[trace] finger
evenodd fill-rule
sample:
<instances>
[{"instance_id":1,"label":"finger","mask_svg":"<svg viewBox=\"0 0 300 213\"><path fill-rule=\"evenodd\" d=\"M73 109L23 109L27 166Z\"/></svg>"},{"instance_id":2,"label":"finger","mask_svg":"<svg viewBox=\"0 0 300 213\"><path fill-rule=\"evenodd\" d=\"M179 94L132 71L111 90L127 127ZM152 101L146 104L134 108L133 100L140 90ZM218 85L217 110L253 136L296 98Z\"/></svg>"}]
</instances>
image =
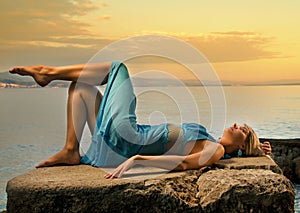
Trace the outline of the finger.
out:
<instances>
[{"instance_id":1,"label":"finger","mask_svg":"<svg viewBox=\"0 0 300 213\"><path fill-rule=\"evenodd\" d=\"M268 144L262 144L261 146L263 147L270 148L270 145Z\"/></svg>"},{"instance_id":2,"label":"finger","mask_svg":"<svg viewBox=\"0 0 300 213\"><path fill-rule=\"evenodd\" d=\"M267 147L271 147L271 146L269 142L265 142L264 144L263 142L263 146Z\"/></svg>"},{"instance_id":3,"label":"finger","mask_svg":"<svg viewBox=\"0 0 300 213\"><path fill-rule=\"evenodd\" d=\"M115 175L111 175L109 179L113 179L116 178Z\"/></svg>"},{"instance_id":4,"label":"finger","mask_svg":"<svg viewBox=\"0 0 300 213\"><path fill-rule=\"evenodd\" d=\"M107 179L113 179L114 178L114 174L110 174Z\"/></svg>"},{"instance_id":5,"label":"finger","mask_svg":"<svg viewBox=\"0 0 300 213\"><path fill-rule=\"evenodd\" d=\"M105 178L108 179L112 179L113 175L114 174L109 173L105 175Z\"/></svg>"},{"instance_id":6,"label":"finger","mask_svg":"<svg viewBox=\"0 0 300 213\"><path fill-rule=\"evenodd\" d=\"M262 150L265 152L271 152L271 149L265 148Z\"/></svg>"},{"instance_id":7,"label":"finger","mask_svg":"<svg viewBox=\"0 0 300 213\"><path fill-rule=\"evenodd\" d=\"M108 173L103 176L106 178L107 178L111 175L109 174Z\"/></svg>"},{"instance_id":8,"label":"finger","mask_svg":"<svg viewBox=\"0 0 300 213\"><path fill-rule=\"evenodd\" d=\"M114 176L114 174L112 173L108 173L103 176L107 179L112 179Z\"/></svg>"},{"instance_id":9,"label":"finger","mask_svg":"<svg viewBox=\"0 0 300 213\"><path fill-rule=\"evenodd\" d=\"M112 179L118 176L120 169L117 168L114 172L113 170L113 173L111 173L110 179Z\"/></svg>"},{"instance_id":10,"label":"finger","mask_svg":"<svg viewBox=\"0 0 300 213\"><path fill-rule=\"evenodd\" d=\"M109 179L111 175L111 174L108 173L104 175L104 178Z\"/></svg>"}]
</instances>

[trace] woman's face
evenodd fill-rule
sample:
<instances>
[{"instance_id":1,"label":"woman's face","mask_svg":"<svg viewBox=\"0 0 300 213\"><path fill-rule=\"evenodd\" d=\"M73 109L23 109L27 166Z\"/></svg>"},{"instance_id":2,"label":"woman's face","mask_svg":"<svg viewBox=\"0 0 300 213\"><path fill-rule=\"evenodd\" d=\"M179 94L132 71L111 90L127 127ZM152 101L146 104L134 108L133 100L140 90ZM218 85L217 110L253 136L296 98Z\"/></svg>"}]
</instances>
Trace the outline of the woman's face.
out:
<instances>
[{"instance_id":1,"label":"woman's face","mask_svg":"<svg viewBox=\"0 0 300 213\"><path fill-rule=\"evenodd\" d=\"M239 125L235 123L230 127L226 128L223 133L222 140L223 141L227 144L229 145L230 144L235 145L240 149L244 150L245 148L245 141L249 133L248 129L244 126L243 125L239 126Z\"/></svg>"}]
</instances>

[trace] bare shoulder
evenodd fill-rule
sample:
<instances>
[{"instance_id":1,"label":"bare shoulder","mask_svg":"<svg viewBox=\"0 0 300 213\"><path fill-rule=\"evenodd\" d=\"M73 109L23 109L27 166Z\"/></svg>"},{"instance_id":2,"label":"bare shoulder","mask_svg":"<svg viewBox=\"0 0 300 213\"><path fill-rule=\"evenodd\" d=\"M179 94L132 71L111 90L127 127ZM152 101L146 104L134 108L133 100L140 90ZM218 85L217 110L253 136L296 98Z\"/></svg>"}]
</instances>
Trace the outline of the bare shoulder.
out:
<instances>
[{"instance_id":1,"label":"bare shoulder","mask_svg":"<svg viewBox=\"0 0 300 213\"><path fill-rule=\"evenodd\" d=\"M213 149L217 151L215 152L220 152L221 154L223 153L224 155L225 151L224 146L218 143L207 140L206 139L205 148L207 149L211 149L209 150Z\"/></svg>"},{"instance_id":2,"label":"bare shoulder","mask_svg":"<svg viewBox=\"0 0 300 213\"><path fill-rule=\"evenodd\" d=\"M206 163L206 165L210 165L216 162L221 159L224 155L225 154L225 150L223 146L223 145L220 144L215 142L210 141L206 141L206 144L204 150L202 152L204 155L209 156L210 156L210 158Z\"/></svg>"},{"instance_id":3,"label":"bare shoulder","mask_svg":"<svg viewBox=\"0 0 300 213\"><path fill-rule=\"evenodd\" d=\"M217 145L217 153L215 154L217 154L219 158L223 157L225 153L225 149L224 146L218 143L214 143Z\"/></svg>"}]
</instances>

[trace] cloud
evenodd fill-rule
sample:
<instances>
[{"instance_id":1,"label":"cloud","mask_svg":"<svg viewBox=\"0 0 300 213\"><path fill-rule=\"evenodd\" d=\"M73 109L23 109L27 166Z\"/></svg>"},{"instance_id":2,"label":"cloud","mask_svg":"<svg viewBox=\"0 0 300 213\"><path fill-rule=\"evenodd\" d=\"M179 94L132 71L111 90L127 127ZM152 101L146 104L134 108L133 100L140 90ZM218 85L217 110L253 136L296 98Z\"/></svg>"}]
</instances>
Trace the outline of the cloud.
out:
<instances>
[{"instance_id":1,"label":"cloud","mask_svg":"<svg viewBox=\"0 0 300 213\"><path fill-rule=\"evenodd\" d=\"M99 17L98 20L109 20L113 17L110 15L103 15Z\"/></svg>"},{"instance_id":2,"label":"cloud","mask_svg":"<svg viewBox=\"0 0 300 213\"><path fill-rule=\"evenodd\" d=\"M0 0L0 24L2 29L0 33L0 70L5 69L12 64L33 64L35 63L56 64L69 63L74 63L85 62L95 53L105 46L117 40L117 38L113 39L99 36L88 30L92 24L82 20L82 17L97 9L108 7L107 3L96 3L90 0L50 0L46 1L34 0L30 0L26 1L22 0ZM280 52L272 51L272 45L275 39L255 32L243 31L226 31L224 32L214 32L203 34L169 33L163 32L154 32L156 34L173 36L183 40L195 47L200 51L212 62L246 61L251 60L284 57ZM113 17L109 15L101 15L100 20L109 20ZM145 32L141 34L154 34L151 32ZM42 57L46 58L44 61Z\"/></svg>"},{"instance_id":3,"label":"cloud","mask_svg":"<svg viewBox=\"0 0 300 213\"><path fill-rule=\"evenodd\" d=\"M227 31L223 32L214 32L202 34L173 33L159 32L145 32L135 35L152 34L166 35L176 37L190 44L196 48L201 52L208 58L210 62L226 62L245 61L261 59L265 59L280 58L286 57L281 52L272 50L272 46L276 40L274 37L266 36L259 33L254 32L242 31Z\"/></svg>"},{"instance_id":4,"label":"cloud","mask_svg":"<svg viewBox=\"0 0 300 213\"><path fill-rule=\"evenodd\" d=\"M16 0L12 1L8 0L0 0L0 25L2 29L0 33L0 71L5 70L13 65L20 64L36 64L40 63L49 64L54 64L83 63L88 61L90 57L107 44L113 42L109 39L96 37L88 28L92 24L87 22L83 21L82 17L99 8L108 7L106 3L94 3L90 0L50 0L46 1L34 0ZM103 17L108 19L109 17Z\"/></svg>"},{"instance_id":5,"label":"cloud","mask_svg":"<svg viewBox=\"0 0 300 213\"><path fill-rule=\"evenodd\" d=\"M24 65L33 65L37 64L54 65L63 65L74 64L85 63L97 52L95 49L91 49L71 46L67 47L56 47L32 45L25 44L21 44L17 46L18 47L5 49L1 48L0 50L0 54L4 56L0 60L0 71L6 71L13 66Z\"/></svg>"},{"instance_id":6,"label":"cloud","mask_svg":"<svg viewBox=\"0 0 300 213\"><path fill-rule=\"evenodd\" d=\"M263 35L259 33L254 32L232 31L228 31L226 32L214 32L205 34L195 35L178 35L178 37L186 41L195 47L199 50L212 62L226 62L245 61L263 59L268 59L285 57L281 52L272 50L273 48L272 46L276 40L275 38Z\"/></svg>"},{"instance_id":7,"label":"cloud","mask_svg":"<svg viewBox=\"0 0 300 213\"><path fill-rule=\"evenodd\" d=\"M110 6L106 3L104 2L103 2L99 4L101 5L99 6L102 8L106 8Z\"/></svg>"},{"instance_id":8,"label":"cloud","mask_svg":"<svg viewBox=\"0 0 300 213\"><path fill-rule=\"evenodd\" d=\"M247 36L251 35L250 36L256 35L256 33L247 31L227 31L225 32L212 32L212 34L219 35L236 35Z\"/></svg>"},{"instance_id":9,"label":"cloud","mask_svg":"<svg viewBox=\"0 0 300 213\"><path fill-rule=\"evenodd\" d=\"M13 64L28 64L41 63L57 65L58 64L85 63L98 51L107 45L113 43L115 39L94 37L87 35L78 35L68 35L50 36L45 40L33 40L23 41L19 40L13 41L0 41L0 70L6 69ZM204 54L210 62L216 63L221 62L230 62L245 61L261 59L268 59L284 57L282 53L270 50L275 39L271 37L266 36L253 32L239 32L231 31L229 32L214 32L206 34L193 35L184 33L174 34L160 32L155 34L166 35L176 37L190 44ZM134 60L133 63L147 63L154 64L169 63L168 61L160 59L156 57L148 57L138 60ZM128 51L135 51L134 44L131 44L131 48L117 52ZM162 47L153 45L150 49L160 48ZM192 63L197 63L200 61L188 61ZM181 50L177 48L179 54L182 54ZM114 48L111 55L116 54ZM176 49L176 46L170 49Z\"/></svg>"},{"instance_id":10,"label":"cloud","mask_svg":"<svg viewBox=\"0 0 300 213\"><path fill-rule=\"evenodd\" d=\"M67 42L58 43L52 42L47 42L47 45L43 42L38 42L34 41L30 42L23 42L19 41L18 43L11 42L11 43L0 43L0 72L7 70L13 66L22 65L31 65L38 64L53 65L55 66L60 65L77 64L82 63L86 63L101 49L113 41L108 39L83 39L80 42L77 37L72 39L67 39L66 38Z\"/></svg>"},{"instance_id":11,"label":"cloud","mask_svg":"<svg viewBox=\"0 0 300 213\"><path fill-rule=\"evenodd\" d=\"M245 61L261 59L267 59L283 57L281 53L277 51L272 51L272 43L275 39L271 37L266 36L253 32L241 32L231 31L229 32L223 32L211 33L206 35L198 36L194 36L183 38L185 39L201 51L213 62Z\"/></svg>"},{"instance_id":12,"label":"cloud","mask_svg":"<svg viewBox=\"0 0 300 213\"><path fill-rule=\"evenodd\" d=\"M75 0L71 1L65 0L56 0L46 1L32 0L28 1L18 0L13 1L3 0L0 3L0 24L2 28L7 30L1 30L0 39L7 40L46 40L50 37L59 36L84 35L91 35L93 34L86 29L90 24L79 20L78 18L85 15L91 11L97 9L97 6L93 4L91 0Z\"/></svg>"}]
</instances>

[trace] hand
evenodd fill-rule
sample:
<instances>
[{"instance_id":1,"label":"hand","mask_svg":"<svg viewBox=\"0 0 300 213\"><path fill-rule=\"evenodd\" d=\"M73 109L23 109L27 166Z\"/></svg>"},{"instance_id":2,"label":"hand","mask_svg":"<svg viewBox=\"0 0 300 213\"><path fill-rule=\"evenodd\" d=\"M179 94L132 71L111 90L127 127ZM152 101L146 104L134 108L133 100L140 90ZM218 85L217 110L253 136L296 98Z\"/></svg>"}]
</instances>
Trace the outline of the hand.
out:
<instances>
[{"instance_id":1,"label":"hand","mask_svg":"<svg viewBox=\"0 0 300 213\"><path fill-rule=\"evenodd\" d=\"M271 154L272 150L270 143L267 141L263 142L265 143L260 144L263 151L266 155L267 155Z\"/></svg>"},{"instance_id":2,"label":"hand","mask_svg":"<svg viewBox=\"0 0 300 213\"><path fill-rule=\"evenodd\" d=\"M135 165L135 157L137 156L134 156L130 158L125 161L116 168L113 172L105 174L104 177L107 179L121 178L123 174Z\"/></svg>"}]
</instances>

